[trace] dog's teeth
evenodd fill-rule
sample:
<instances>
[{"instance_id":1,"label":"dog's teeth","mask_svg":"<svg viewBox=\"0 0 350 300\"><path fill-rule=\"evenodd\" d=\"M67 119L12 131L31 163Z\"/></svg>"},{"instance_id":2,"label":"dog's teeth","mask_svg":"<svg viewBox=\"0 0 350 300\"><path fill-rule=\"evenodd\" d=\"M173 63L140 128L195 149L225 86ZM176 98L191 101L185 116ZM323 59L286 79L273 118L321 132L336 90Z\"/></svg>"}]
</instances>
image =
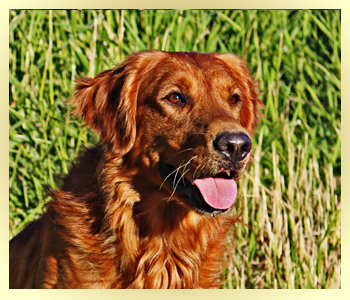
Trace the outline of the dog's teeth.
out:
<instances>
[{"instance_id":1,"label":"dog's teeth","mask_svg":"<svg viewBox=\"0 0 350 300\"><path fill-rule=\"evenodd\" d=\"M226 173L229 177L230 175L230 171L229 170L225 170Z\"/></svg>"}]
</instances>

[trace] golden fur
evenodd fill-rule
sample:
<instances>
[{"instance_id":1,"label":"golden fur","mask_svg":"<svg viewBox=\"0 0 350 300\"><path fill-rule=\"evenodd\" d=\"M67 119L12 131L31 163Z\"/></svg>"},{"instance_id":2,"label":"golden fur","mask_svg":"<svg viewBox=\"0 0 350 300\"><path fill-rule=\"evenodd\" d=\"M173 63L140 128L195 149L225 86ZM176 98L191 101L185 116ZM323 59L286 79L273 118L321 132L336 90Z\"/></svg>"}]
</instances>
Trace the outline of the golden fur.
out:
<instances>
[{"instance_id":1,"label":"golden fur","mask_svg":"<svg viewBox=\"0 0 350 300\"><path fill-rule=\"evenodd\" d=\"M72 166L60 189L49 193L54 200L47 203L46 211L40 219L31 223L10 242L10 288L216 288L220 286L220 274L225 247L226 235L233 223L237 221L229 212L206 213L188 203L165 183L159 172L159 165L162 158L175 166L179 175L190 182L197 178L213 176L223 170L222 164L227 162L212 146L216 136L222 132L242 132L248 136L252 136L257 126L259 101L254 88L254 82L243 62L236 56L230 54L170 53L159 51L147 51L132 55L116 68L101 73L95 78L83 78L78 82L77 91L72 102L76 106L75 113L83 118L101 137L101 143L92 149L86 149ZM231 165L236 178L243 172L250 160L250 153L239 164ZM187 100L178 102L179 93Z\"/></svg>"}]
</instances>

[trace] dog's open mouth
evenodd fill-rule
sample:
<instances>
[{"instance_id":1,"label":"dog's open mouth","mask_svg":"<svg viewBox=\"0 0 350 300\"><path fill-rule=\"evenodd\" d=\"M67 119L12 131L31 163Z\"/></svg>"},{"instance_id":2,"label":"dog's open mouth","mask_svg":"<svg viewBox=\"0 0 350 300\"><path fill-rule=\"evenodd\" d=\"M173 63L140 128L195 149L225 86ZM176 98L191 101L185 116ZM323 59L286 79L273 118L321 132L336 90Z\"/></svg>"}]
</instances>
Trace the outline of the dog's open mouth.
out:
<instances>
[{"instance_id":1,"label":"dog's open mouth","mask_svg":"<svg viewBox=\"0 0 350 300\"><path fill-rule=\"evenodd\" d=\"M176 195L181 197L187 204L196 210L201 213L215 215L219 213L227 211L235 202L237 195L237 185L234 179L236 177L234 171L226 171L223 169L217 174L211 177L208 177L196 179L192 182L186 179L185 176L181 176L174 166L161 161L159 165L160 170L160 174L162 178L168 186Z\"/></svg>"}]
</instances>

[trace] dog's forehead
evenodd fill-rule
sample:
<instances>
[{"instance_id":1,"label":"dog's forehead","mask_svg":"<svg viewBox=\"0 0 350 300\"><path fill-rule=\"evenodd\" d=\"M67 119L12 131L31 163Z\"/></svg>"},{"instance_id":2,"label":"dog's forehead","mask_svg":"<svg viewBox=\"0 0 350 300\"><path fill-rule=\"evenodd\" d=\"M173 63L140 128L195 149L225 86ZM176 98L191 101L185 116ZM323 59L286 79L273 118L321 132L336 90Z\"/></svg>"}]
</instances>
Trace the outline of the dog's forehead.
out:
<instances>
[{"instance_id":1,"label":"dog's forehead","mask_svg":"<svg viewBox=\"0 0 350 300\"><path fill-rule=\"evenodd\" d=\"M156 67L158 78L161 78L160 82L174 83L178 83L192 86L195 85L207 84L213 86L231 85L235 83L234 77L225 63L214 55L194 52L181 52L179 53L171 53L164 58Z\"/></svg>"},{"instance_id":2,"label":"dog's forehead","mask_svg":"<svg viewBox=\"0 0 350 300\"><path fill-rule=\"evenodd\" d=\"M210 54L194 52L180 52L176 53L169 53L162 61L164 66L166 67L172 66L176 68L194 71L210 72L217 71L225 73L229 71L225 64L222 60L218 59L214 54ZM163 65L161 63L160 67Z\"/></svg>"}]
</instances>

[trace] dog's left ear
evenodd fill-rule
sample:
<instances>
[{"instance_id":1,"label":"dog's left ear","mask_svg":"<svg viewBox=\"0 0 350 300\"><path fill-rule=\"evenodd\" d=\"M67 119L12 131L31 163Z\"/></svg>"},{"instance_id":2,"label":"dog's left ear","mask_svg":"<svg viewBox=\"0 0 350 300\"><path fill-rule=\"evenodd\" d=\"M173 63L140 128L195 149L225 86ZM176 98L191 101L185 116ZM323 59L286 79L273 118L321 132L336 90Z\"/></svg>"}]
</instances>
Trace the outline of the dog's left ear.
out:
<instances>
[{"instance_id":1,"label":"dog's left ear","mask_svg":"<svg viewBox=\"0 0 350 300\"><path fill-rule=\"evenodd\" d=\"M137 102L140 79L144 73L157 63L157 58L162 57L163 53L159 51L148 51L134 54L130 56L120 65L114 69L108 70L100 73L94 78L87 77L80 79L77 83L76 93L71 103L76 106L74 113L85 118L85 123L93 128L98 133L107 149L120 156L124 155L130 151L134 143L136 135L136 120Z\"/></svg>"},{"instance_id":2,"label":"dog's left ear","mask_svg":"<svg viewBox=\"0 0 350 300\"><path fill-rule=\"evenodd\" d=\"M262 108L264 106L260 99L258 99L259 94L257 92L258 83L254 79L246 66L246 63L242 59L235 55L231 54L225 54L215 53L214 55L224 63L229 70L238 85L242 90L245 95L250 101L246 101L244 105L241 110L241 118L242 126L247 129L250 134L253 135L256 129L259 115L260 115L259 108Z\"/></svg>"}]
</instances>

